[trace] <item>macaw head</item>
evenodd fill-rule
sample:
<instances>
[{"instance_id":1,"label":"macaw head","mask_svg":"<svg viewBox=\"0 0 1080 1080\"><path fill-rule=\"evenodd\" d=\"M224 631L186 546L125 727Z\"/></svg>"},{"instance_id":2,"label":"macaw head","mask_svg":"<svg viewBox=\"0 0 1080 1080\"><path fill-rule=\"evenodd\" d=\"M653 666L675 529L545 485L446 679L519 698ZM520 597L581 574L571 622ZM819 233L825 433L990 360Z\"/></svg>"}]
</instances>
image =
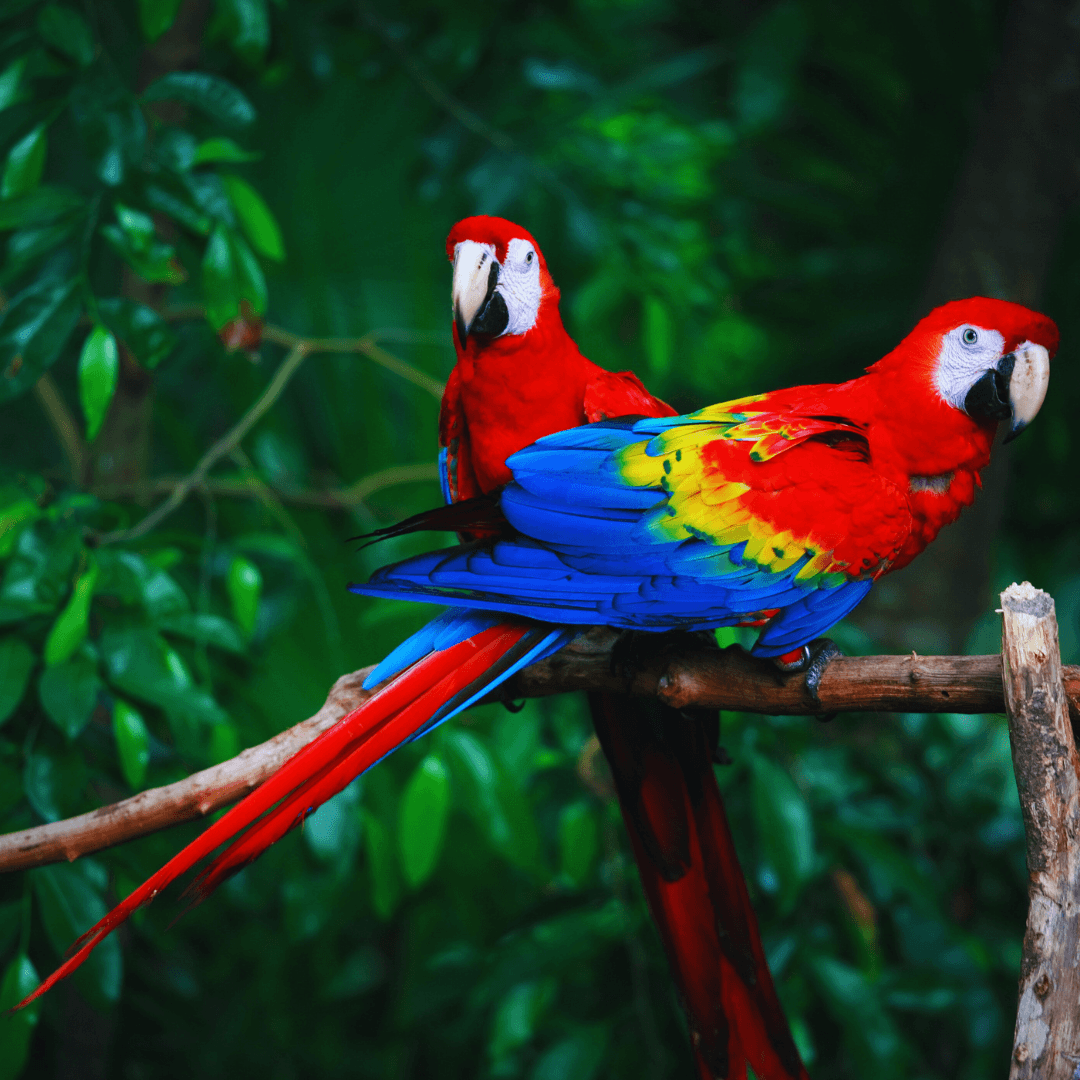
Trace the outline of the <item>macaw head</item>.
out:
<instances>
[{"instance_id":1,"label":"macaw head","mask_svg":"<svg viewBox=\"0 0 1080 1080\"><path fill-rule=\"evenodd\" d=\"M1048 387L1050 361L1059 344L1059 332L1053 320L1019 304L983 297L974 297L945 304L924 317L897 348L871 368L885 371L898 368L901 363L912 372L911 358L919 358L915 368L921 381L928 378L932 394L942 403L965 414L979 425L993 427L999 419L1011 421L1005 442L1015 438L1039 412Z\"/></svg>"},{"instance_id":2,"label":"macaw head","mask_svg":"<svg viewBox=\"0 0 1080 1080\"><path fill-rule=\"evenodd\" d=\"M470 337L489 341L500 337L524 335L533 328L546 310L557 307L559 293L548 272L544 258L535 240L527 230L505 219L487 216L474 216L458 221L447 238L447 255L453 265L452 306L459 348L464 349Z\"/></svg>"}]
</instances>

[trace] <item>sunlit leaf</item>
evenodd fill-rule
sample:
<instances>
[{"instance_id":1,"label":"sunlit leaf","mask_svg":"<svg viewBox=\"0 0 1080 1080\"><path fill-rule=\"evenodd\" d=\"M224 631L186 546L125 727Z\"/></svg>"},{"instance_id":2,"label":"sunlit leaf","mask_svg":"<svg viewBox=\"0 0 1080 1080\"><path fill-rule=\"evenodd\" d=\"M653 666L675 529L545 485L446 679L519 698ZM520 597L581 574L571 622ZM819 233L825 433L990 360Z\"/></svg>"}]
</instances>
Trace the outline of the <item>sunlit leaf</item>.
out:
<instances>
[{"instance_id":1,"label":"sunlit leaf","mask_svg":"<svg viewBox=\"0 0 1080 1080\"><path fill-rule=\"evenodd\" d=\"M177 101L198 109L225 126L244 126L254 121L256 115L255 110L246 97L231 83L217 76L198 71L171 72L150 85L142 95L144 101Z\"/></svg>"},{"instance_id":2,"label":"sunlit leaf","mask_svg":"<svg viewBox=\"0 0 1080 1080\"><path fill-rule=\"evenodd\" d=\"M106 224L101 227L101 233L141 277L151 283L179 284L186 279L186 272L177 259L175 248L157 239L152 219L145 213L117 203L115 207L117 225Z\"/></svg>"},{"instance_id":3,"label":"sunlit leaf","mask_svg":"<svg viewBox=\"0 0 1080 1080\"><path fill-rule=\"evenodd\" d=\"M12 634L0 639L0 726L13 714L24 695L35 660L33 652L22 640Z\"/></svg>"},{"instance_id":4,"label":"sunlit leaf","mask_svg":"<svg viewBox=\"0 0 1080 1080\"><path fill-rule=\"evenodd\" d=\"M115 338L111 332L102 325L97 325L92 329L85 342L79 359L78 374L80 398L86 422L86 436L88 441L92 441L100 431L116 388L119 371L119 357Z\"/></svg>"},{"instance_id":5,"label":"sunlit leaf","mask_svg":"<svg viewBox=\"0 0 1080 1080\"><path fill-rule=\"evenodd\" d=\"M223 226L218 226L211 235L203 259L203 288L208 322L216 330L240 315L245 300L256 314L265 313L267 299L265 280L257 261L244 240Z\"/></svg>"},{"instance_id":6,"label":"sunlit leaf","mask_svg":"<svg viewBox=\"0 0 1080 1080\"><path fill-rule=\"evenodd\" d=\"M259 152L245 150L230 138L222 136L208 139L199 144L194 155L193 164L220 163L244 163L260 160L263 155Z\"/></svg>"},{"instance_id":7,"label":"sunlit leaf","mask_svg":"<svg viewBox=\"0 0 1080 1080\"><path fill-rule=\"evenodd\" d=\"M47 147L47 133L45 124L39 124L15 144L8 153L0 186L0 198L7 199L26 194L38 186L44 169Z\"/></svg>"},{"instance_id":8,"label":"sunlit leaf","mask_svg":"<svg viewBox=\"0 0 1080 1080\"><path fill-rule=\"evenodd\" d=\"M398 826L398 846L402 869L406 880L415 889L430 877L441 853L449 807L450 786L449 775L444 764L438 756L431 754L422 761L413 774L403 793Z\"/></svg>"},{"instance_id":9,"label":"sunlit leaf","mask_svg":"<svg viewBox=\"0 0 1080 1080\"><path fill-rule=\"evenodd\" d=\"M241 178L231 175L222 176L242 229L254 248L259 254L276 261L284 260L285 254L280 229L273 215L259 194Z\"/></svg>"},{"instance_id":10,"label":"sunlit leaf","mask_svg":"<svg viewBox=\"0 0 1080 1080\"><path fill-rule=\"evenodd\" d=\"M130 786L137 790L141 788L145 779L149 758L149 734L144 720L139 712L120 698L114 702L113 715L113 730L122 773Z\"/></svg>"},{"instance_id":11,"label":"sunlit leaf","mask_svg":"<svg viewBox=\"0 0 1080 1080\"><path fill-rule=\"evenodd\" d=\"M233 617L243 632L249 637L254 632L262 589L262 577L257 565L240 555L234 557L229 567L226 584L232 607Z\"/></svg>"},{"instance_id":12,"label":"sunlit leaf","mask_svg":"<svg viewBox=\"0 0 1080 1080\"><path fill-rule=\"evenodd\" d=\"M47 667L41 674L38 687L40 701L47 715L69 739L75 739L82 731L92 716L102 685L98 677L95 663L89 659L81 656Z\"/></svg>"}]
</instances>

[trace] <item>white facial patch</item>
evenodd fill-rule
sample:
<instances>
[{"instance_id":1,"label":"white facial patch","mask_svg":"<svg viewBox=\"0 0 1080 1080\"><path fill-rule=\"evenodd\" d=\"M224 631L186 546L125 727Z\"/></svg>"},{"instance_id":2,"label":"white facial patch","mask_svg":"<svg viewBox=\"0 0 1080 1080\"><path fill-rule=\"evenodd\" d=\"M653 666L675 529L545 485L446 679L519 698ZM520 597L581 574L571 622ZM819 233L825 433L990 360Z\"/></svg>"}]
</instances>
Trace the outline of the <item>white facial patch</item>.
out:
<instances>
[{"instance_id":1,"label":"white facial patch","mask_svg":"<svg viewBox=\"0 0 1080 1080\"><path fill-rule=\"evenodd\" d=\"M508 319L505 335L523 335L534 326L537 318L542 293L539 275L539 259L530 243L524 239L516 238L509 242L496 291L502 295L507 307Z\"/></svg>"},{"instance_id":2,"label":"white facial patch","mask_svg":"<svg viewBox=\"0 0 1080 1080\"><path fill-rule=\"evenodd\" d=\"M936 369L936 386L941 397L954 408L963 411L966 397L972 386L988 371L995 368L1002 355L1004 339L1000 332L983 328L972 324L965 324L944 335Z\"/></svg>"}]
</instances>

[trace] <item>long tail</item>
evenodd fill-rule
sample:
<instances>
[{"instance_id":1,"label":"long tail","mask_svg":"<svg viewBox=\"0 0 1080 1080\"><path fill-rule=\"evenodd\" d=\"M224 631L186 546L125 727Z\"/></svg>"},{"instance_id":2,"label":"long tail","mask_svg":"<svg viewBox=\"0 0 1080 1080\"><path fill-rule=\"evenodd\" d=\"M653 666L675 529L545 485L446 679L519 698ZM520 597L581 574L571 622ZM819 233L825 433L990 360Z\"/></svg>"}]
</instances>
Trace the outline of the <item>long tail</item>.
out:
<instances>
[{"instance_id":1,"label":"long tail","mask_svg":"<svg viewBox=\"0 0 1080 1080\"><path fill-rule=\"evenodd\" d=\"M688 1020L692 1044L701 1080L746 1080L748 1064L760 1080L808 1080L772 982L712 766L715 743L703 725L670 708L630 695L592 692L588 697L598 738L610 764L650 910L661 935Z\"/></svg>"},{"instance_id":2,"label":"long tail","mask_svg":"<svg viewBox=\"0 0 1080 1080\"><path fill-rule=\"evenodd\" d=\"M189 889L201 900L230 875L254 859L355 778L399 747L471 705L521 668L557 651L573 634L567 630L533 623L503 621L459 608L443 614L393 652L366 680L367 688L394 674L398 677L285 762L278 771L213 824L76 941L67 960L15 1008L22 1009L77 969L104 938L138 909L222 845L228 844Z\"/></svg>"}]
</instances>

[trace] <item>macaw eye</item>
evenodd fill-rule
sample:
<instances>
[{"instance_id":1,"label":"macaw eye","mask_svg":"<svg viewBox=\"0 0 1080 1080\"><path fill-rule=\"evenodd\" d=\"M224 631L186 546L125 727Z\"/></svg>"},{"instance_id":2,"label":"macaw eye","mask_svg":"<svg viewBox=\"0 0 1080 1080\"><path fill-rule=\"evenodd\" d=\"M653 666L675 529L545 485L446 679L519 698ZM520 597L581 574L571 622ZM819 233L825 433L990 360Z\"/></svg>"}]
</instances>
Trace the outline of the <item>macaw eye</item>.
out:
<instances>
[{"instance_id":1,"label":"macaw eye","mask_svg":"<svg viewBox=\"0 0 1080 1080\"><path fill-rule=\"evenodd\" d=\"M534 259L534 251L529 251L526 256L526 263L531 264Z\"/></svg>"},{"instance_id":2,"label":"macaw eye","mask_svg":"<svg viewBox=\"0 0 1080 1080\"><path fill-rule=\"evenodd\" d=\"M968 328L963 331L962 339L965 344L972 345L976 343L978 339L978 334L973 328Z\"/></svg>"}]
</instances>

